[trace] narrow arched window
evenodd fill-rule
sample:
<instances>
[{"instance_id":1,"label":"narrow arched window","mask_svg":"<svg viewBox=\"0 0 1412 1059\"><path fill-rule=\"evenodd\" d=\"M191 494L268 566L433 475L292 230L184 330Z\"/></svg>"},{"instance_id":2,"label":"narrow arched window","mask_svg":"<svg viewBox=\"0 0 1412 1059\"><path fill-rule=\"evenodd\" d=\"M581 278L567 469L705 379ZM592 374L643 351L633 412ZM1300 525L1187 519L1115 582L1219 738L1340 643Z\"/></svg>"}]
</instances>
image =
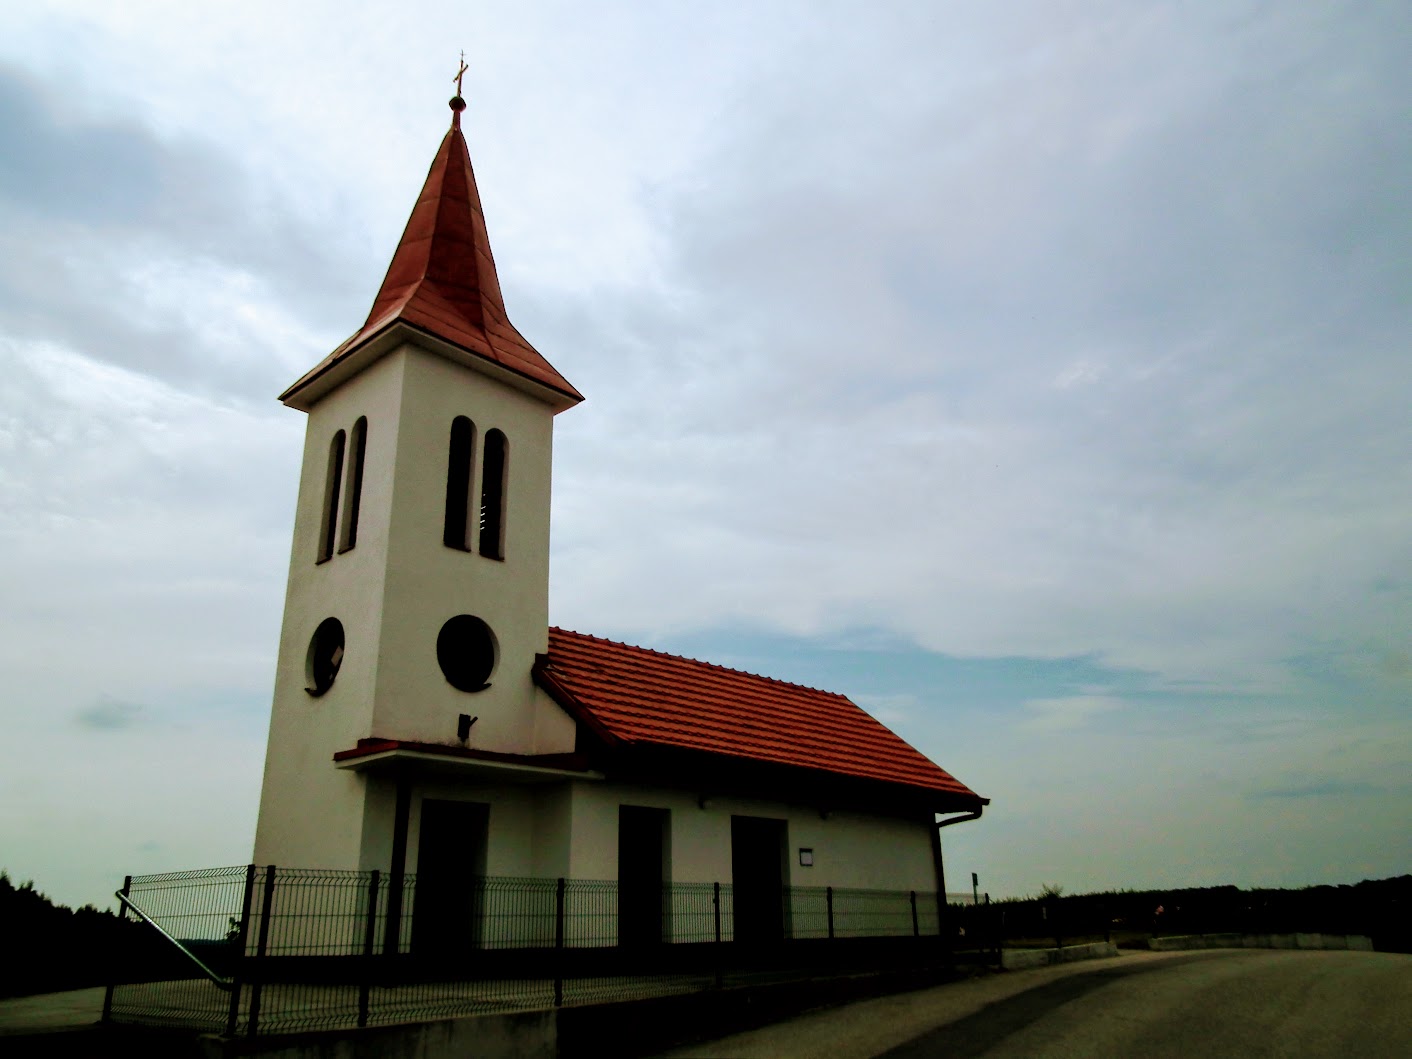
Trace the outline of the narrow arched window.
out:
<instances>
[{"instance_id":1,"label":"narrow arched window","mask_svg":"<svg viewBox=\"0 0 1412 1059\"><path fill-rule=\"evenodd\" d=\"M507 440L500 430L491 430L485 435L479 520L479 551L481 555L497 559L504 559L504 505L507 465Z\"/></svg>"},{"instance_id":2,"label":"narrow arched window","mask_svg":"<svg viewBox=\"0 0 1412 1059\"><path fill-rule=\"evenodd\" d=\"M360 510L366 448L367 417L359 417L352 429L349 448L347 482L341 522L340 553L350 550L356 546Z\"/></svg>"},{"instance_id":3,"label":"narrow arched window","mask_svg":"<svg viewBox=\"0 0 1412 1059\"><path fill-rule=\"evenodd\" d=\"M443 539L446 546L462 550L470 550L468 535L468 516L471 491L471 475L473 467L474 425L467 417L454 418L450 432Z\"/></svg>"},{"instance_id":4,"label":"narrow arched window","mask_svg":"<svg viewBox=\"0 0 1412 1059\"><path fill-rule=\"evenodd\" d=\"M322 563L331 558L334 552L336 537L341 483L346 439L344 431L340 430L334 436L330 445L319 545L318 562Z\"/></svg>"}]
</instances>

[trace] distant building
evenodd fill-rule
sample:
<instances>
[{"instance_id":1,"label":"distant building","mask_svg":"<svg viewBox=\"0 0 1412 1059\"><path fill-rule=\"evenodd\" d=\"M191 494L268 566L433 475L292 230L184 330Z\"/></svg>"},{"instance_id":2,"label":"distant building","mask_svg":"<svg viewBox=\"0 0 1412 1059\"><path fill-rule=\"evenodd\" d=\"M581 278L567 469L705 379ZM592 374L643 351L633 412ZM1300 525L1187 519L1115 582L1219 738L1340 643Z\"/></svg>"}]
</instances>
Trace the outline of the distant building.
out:
<instances>
[{"instance_id":1,"label":"distant building","mask_svg":"<svg viewBox=\"0 0 1412 1059\"><path fill-rule=\"evenodd\" d=\"M844 697L548 626L547 614L553 416L583 400L578 391L509 324L460 119L460 99L365 325L280 396L285 404L309 414L254 860L262 864L417 874L414 934L463 920L475 876L500 875L618 880L623 931L657 935L663 882L733 881L736 936L776 937L783 928L782 885L945 891L936 813L980 814L984 800Z\"/></svg>"}]
</instances>

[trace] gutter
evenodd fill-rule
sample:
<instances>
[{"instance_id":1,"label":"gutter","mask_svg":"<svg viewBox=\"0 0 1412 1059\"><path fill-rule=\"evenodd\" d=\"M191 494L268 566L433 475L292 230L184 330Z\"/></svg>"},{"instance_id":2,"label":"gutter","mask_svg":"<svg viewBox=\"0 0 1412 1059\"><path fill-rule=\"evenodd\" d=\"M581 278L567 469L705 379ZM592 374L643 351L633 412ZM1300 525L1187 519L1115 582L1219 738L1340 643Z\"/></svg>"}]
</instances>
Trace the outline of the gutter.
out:
<instances>
[{"instance_id":1,"label":"gutter","mask_svg":"<svg viewBox=\"0 0 1412 1059\"><path fill-rule=\"evenodd\" d=\"M953 940L948 928L948 908L942 850L939 832L942 828L956 824L980 819L990 799L979 799L977 806L973 811L950 817L935 822L935 828L931 833L932 849L937 885L937 896L938 928L945 940L945 947L950 953Z\"/></svg>"},{"instance_id":2,"label":"gutter","mask_svg":"<svg viewBox=\"0 0 1412 1059\"><path fill-rule=\"evenodd\" d=\"M938 830L945 827L960 823L981 819L985 805L989 804L989 799L982 799L975 810L969 813L937 821L935 826Z\"/></svg>"}]
</instances>

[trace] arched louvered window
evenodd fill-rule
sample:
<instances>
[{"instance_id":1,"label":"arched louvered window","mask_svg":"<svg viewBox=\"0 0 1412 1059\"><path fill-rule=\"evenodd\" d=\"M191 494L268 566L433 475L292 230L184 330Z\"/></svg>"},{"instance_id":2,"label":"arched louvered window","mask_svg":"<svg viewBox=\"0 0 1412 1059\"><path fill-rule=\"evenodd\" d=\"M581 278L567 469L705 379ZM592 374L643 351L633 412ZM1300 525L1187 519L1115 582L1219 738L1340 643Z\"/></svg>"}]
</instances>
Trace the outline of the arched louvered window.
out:
<instances>
[{"instance_id":1,"label":"arched louvered window","mask_svg":"<svg viewBox=\"0 0 1412 1059\"><path fill-rule=\"evenodd\" d=\"M485 435L479 525L479 551L481 555L497 559L504 559L504 506L506 488L508 455L505 435L498 430L491 430Z\"/></svg>"},{"instance_id":2,"label":"arched louvered window","mask_svg":"<svg viewBox=\"0 0 1412 1059\"><path fill-rule=\"evenodd\" d=\"M353 426L349 445L347 483L342 514L339 552L345 552L356 547L366 449L367 417L360 417Z\"/></svg>"},{"instance_id":3,"label":"arched louvered window","mask_svg":"<svg viewBox=\"0 0 1412 1059\"><path fill-rule=\"evenodd\" d=\"M462 550L470 550L468 530L475 427L467 417L461 416L453 419L449 444L443 541L446 546Z\"/></svg>"},{"instance_id":4,"label":"arched louvered window","mask_svg":"<svg viewBox=\"0 0 1412 1059\"><path fill-rule=\"evenodd\" d=\"M340 429L334 436L330 445L319 545L318 562L322 563L331 558L334 552L346 439L345 432Z\"/></svg>"}]
</instances>

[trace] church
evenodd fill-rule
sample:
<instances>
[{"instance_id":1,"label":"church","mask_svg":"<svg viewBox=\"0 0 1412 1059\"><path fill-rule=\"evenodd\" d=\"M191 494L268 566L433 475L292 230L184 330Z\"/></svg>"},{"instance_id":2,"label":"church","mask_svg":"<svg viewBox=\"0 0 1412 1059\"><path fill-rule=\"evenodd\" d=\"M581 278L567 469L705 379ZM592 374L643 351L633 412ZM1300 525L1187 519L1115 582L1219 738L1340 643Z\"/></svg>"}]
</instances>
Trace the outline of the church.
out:
<instances>
[{"instance_id":1,"label":"church","mask_svg":"<svg viewBox=\"0 0 1412 1059\"><path fill-rule=\"evenodd\" d=\"M254 857L255 863L416 876L414 928L429 932L464 908L474 881L490 875L615 881L623 934L670 941L661 895L671 884L718 881L732 885L737 939L788 936L788 887L833 887L945 894L939 827L981 815L983 799L844 696L550 626L548 616L551 466L554 419L584 397L508 320L461 120L465 102L452 98L452 118L365 324L279 397L308 416Z\"/></svg>"}]
</instances>

